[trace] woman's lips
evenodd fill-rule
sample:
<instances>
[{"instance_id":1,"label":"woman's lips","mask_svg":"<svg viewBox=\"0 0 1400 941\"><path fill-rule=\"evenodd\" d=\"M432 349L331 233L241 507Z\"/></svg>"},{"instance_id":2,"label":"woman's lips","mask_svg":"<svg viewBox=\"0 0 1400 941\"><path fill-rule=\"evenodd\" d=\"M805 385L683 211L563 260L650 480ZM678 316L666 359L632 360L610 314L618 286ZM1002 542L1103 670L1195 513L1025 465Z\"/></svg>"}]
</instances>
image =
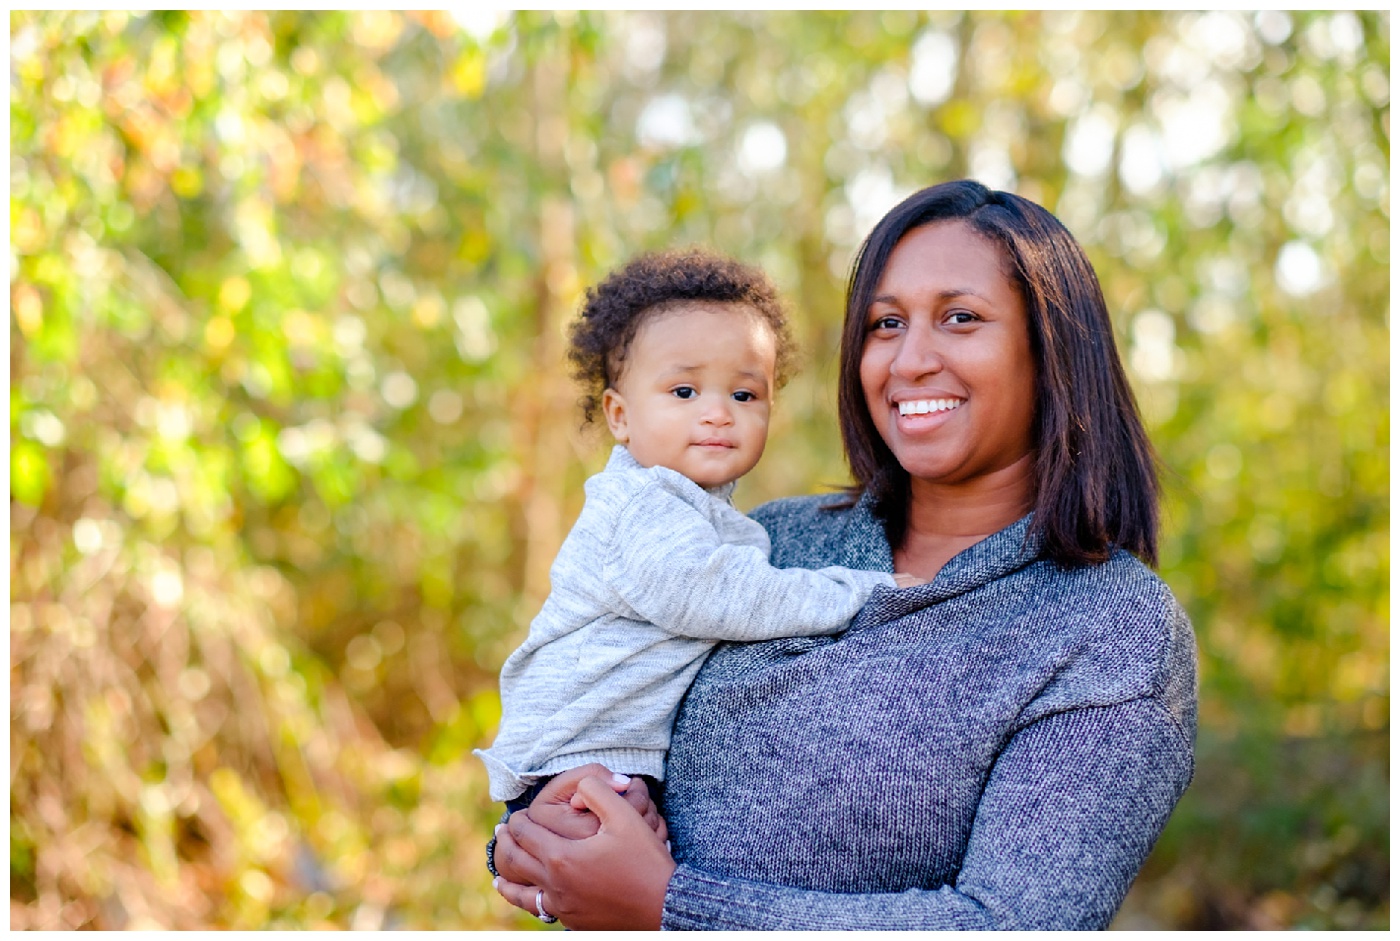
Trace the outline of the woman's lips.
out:
<instances>
[{"instance_id":1,"label":"woman's lips","mask_svg":"<svg viewBox=\"0 0 1400 941\"><path fill-rule=\"evenodd\" d=\"M905 399L891 403L896 427L906 433L919 433L933 430L950 420L955 412L966 403L966 399L944 396L932 397Z\"/></svg>"}]
</instances>

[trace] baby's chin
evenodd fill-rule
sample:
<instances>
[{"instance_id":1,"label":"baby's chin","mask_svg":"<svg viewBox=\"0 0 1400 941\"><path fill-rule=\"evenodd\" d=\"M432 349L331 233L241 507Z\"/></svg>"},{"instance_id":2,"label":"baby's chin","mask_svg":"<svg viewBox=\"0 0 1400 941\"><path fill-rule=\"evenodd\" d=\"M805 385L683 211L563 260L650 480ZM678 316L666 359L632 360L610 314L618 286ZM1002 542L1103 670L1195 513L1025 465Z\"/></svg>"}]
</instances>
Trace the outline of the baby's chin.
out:
<instances>
[{"instance_id":1,"label":"baby's chin","mask_svg":"<svg viewBox=\"0 0 1400 941\"><path fill-rule=\"evenodd\" d=\"M714 489L737 481L750 471L756 466L757 460L745 462L739 467L731 465L724 468L709 469L692 465L688 468L673 468L700 486L705 489Z\"/></svg>"}]
</instances>

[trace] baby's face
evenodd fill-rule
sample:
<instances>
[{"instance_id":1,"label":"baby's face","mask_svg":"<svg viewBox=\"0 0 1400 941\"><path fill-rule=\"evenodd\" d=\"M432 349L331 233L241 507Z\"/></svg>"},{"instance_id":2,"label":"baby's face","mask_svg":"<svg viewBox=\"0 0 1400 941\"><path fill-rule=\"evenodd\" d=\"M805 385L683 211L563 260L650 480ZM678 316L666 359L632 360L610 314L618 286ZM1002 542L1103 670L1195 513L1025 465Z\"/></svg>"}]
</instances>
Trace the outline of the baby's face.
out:
<instances>
[{"instance_id":1,"label":"baby's face","mask_svg":"<svg viewBox=\"0 0 1400 941\"><path fill-rule=\"evenodd\" d=\"M764 451L774 385L776 342L772 329L747 305L699 302L670 310L645 321L630 344L619 380L603 394L603 409L612 433L642 466L663 466L682 474L705 488L735 480L753 468Z\"/></svg>"}]
</instances>

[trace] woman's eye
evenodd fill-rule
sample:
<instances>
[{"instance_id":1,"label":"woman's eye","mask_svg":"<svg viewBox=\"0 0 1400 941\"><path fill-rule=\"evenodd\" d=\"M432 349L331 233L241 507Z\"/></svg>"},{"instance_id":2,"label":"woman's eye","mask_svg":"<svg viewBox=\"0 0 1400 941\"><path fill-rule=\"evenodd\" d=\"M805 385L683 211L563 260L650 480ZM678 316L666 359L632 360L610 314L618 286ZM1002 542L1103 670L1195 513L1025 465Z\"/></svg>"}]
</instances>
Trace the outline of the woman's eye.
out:
<instances>
[{"instance_id":1,"label":"woman's eye","mask_svg":"<svg viewBox=\"0 0 1400 941\"><path fill-rule=\"evenodd\" d=\"M733 393L734 400L741 402L748 402L756 400L757 396L752 392L745 390L741 390Z\"/></svg>"},{"instance_id":2,"label":"woman's eye","mask_svg":"<svg viewBox=\"0 0 1400 941\"><path fill-rule=\"evenodd\" d=\"M677 397L683 399L689 399L698 393L693 387L685 386L680 386L671 391Z\"/></svg>"},{"instance_id":3,"label":"woman's eye","mask_svg":"<svg viewBox=\"0 0 1400 941\"><path fill-rule=\"evenodd\" d=\"M875 331L893 329L898 329L903 326L902 322L899 318L891 316L887 316L878 318L871 323L870 330Z\"/></svg>"},{"instance_id":4,"label":"woman's eye","mask_svg":"<svg viewBox=\"0 0 1400 941\"><path fill-rule=\"evenodd\" d=\"M946 318L948 322L956 324L969 324L977 321L978 317L970 311L962 310L957 310L949 313Z\"/></svg>"}]
</instances>

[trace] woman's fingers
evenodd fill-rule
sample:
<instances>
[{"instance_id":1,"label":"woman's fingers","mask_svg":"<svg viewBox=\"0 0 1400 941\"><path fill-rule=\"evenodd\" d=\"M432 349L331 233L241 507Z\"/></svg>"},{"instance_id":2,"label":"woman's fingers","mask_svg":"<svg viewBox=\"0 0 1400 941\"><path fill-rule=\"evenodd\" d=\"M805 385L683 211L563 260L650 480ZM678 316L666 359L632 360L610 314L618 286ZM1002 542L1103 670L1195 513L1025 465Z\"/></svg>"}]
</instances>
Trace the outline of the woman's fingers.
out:
<instances>
[{"instance_id":1,"label":"woman's fingers","mask_svg":"<svg viewBox=\"0 0 1400 941\"><path fill-rule=\"evenodd\" d=\"M645 798L645 809L642 814L643 820L662 842L668 841L668 831L666 822L659 812L657 805L652 801L649 790L641 779L633 779L639 783L641 795ZM629 803L631 803L629 792Z\"/></svg>"},{"instance_id":2,"label":"woman's fingers","mask_svg":"<svg viewBox=\"0 0 1400 941\"><path fill-rule=\"evenodd\" d=\"M643 778L639 777L632 777L622 795L633 808L645 817L649 807L654 813L654 805L651 800L650 793Z\"/></svg>"},{"instance_id":3,"label":"woman's fingers","mask_svg":"<svg viewBox=\"0 0 1400 941\"><path fill-rule=\"evenodd\" d=\"M557 835L573 840L585 839L598 831L598 821L595 815L584 809L575 809L572 804L540 801L533 804L524 812L528 814L530 820L545 827Z\"/></svg>"},{"instance_id":4,"label":"woman's fingers","mask_svg":"<svg viewBox=\"0 0 1400 941\"><path fill-rule=\"evenodd\" d=\"M513 833L511 828L506 825L498 825L495 832L496 842L493 857L497 870L506 881L524 885L541 885L545 878L545 869L543 864L520 845ZM510 820L513 825L519 817L522 821L527 814L519 812L511 815ZM531 826L541 829L537 824L530 823Z\"/></svg>"},{"instance_id":5,"label":"woman's fingers","mask_svg":"<svg viewBox=\"0 0 1400 941\"><path fill-rule=\"evenodd\" d=\"M650 792L644 780L639 777L634 777L622 795L631 806L639 813L650 828L657 830L661 819L655 803L651 799Z\"/></svg>"},{"instance_id":6,"label":"woman's fingers","mask_svg":"<svg viewBox=\"0 0 1400 941\"><path fill-rule=\"evenodd\" d=\"M508 836L513 849L526 855L535 868L526 870L525 874L533 884L543 884L545 880L544 867L539 861L543 859L556 859L568 852L569 848L575 841L558 836L547 828L531 820L527 813L516 813L511 816L498 837L497 854L500 854L501 836ZM617 801L622 801L611 789L596 778L585 778Z\"/></svg>"},{"instance_id":7,"label":"woman's fingers","mask_svg":"<svg viewBox=\"0 0 1400 941\"><path fill-rule=\"evenodd\" d=\"M563 772L552 779L535 798L536 802L543 800L551 802L567 802L574 793L578 782L588 776L611 782L618 791L630 786L630 782L627 776L614 773L599 763L590 763Z\"/></svg>"},{"instance_id":8,"label":"woman's fingers","mask_svg":"<svg viewBox=\"0 0 1400 941\"><path fill-rule=\"evenodd\" d=\"M600 831L614 833L632 831L640 831L652 836L656 835L655 828L647 824L643 818L639 816L627 801L595 779L587 779L580 782L578 792L590 810L596 814L600 822Z\"/></svg>"},{"instance_id":9,"label":"woman's fingers","mask_svg":"<svg viewBox=\"0 0 1400 941\"><path fill-rule=\"evenodd\" d=\"M533 885L521 885L510 881L503 877L497 877L493 882L496 891L509 903L533 915L538 915L535 904L538 887Z\"/></svg>"},{"instance_id":10,"label":"woman's fingers","mask_svg":"<svg viewBox=\"0 0 1400 941\"><path fill-rule=\"evenodd\" d=\"M645 822L663 842L669 837L665 822L651 796L650 791L643 779L635 776L622 795L633 808L639 812ZM583 801L576 793L574 798L576 806L583 806Z\"/></svg>"}]
</instances>

